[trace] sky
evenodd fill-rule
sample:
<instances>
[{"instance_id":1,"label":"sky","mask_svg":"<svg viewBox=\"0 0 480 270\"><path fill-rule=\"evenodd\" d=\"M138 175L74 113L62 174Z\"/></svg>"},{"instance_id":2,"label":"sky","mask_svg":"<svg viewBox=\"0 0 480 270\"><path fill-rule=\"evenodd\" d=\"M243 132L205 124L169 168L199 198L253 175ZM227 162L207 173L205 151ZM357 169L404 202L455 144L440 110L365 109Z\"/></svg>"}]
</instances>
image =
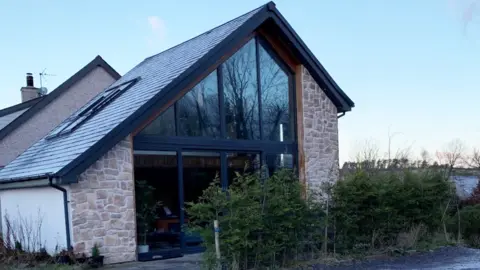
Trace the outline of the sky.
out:
<instances>
[{"instance_id":1,"label":"sky","mask_svg":"<svg viewBox=\"0 0 480 270\"><path fill-rule=\"evenodd\" d=\"M355 103L355 107L339 120L340 162L354 159L359 151L374 144L382 157L388 152L389 138L392 155L398 150L408 149L412 158L417 158L424 149L432 154L443 149L447 143L459 138L468 149L480 148L480 122L476 119L480 112L480 43L480 0L409 0L395 1L373 0L276 0L276 6L339 85ZM38 73L45 71L48 75L42 81L42 85L51 91L93 59L96 55L100 55L122 75L147 57L162 51L266 3L258 0L227 1L223 0L183 1L144 0L140 1L87 0L81 1L26 1L0 0L0 109L20 102L20 87L25 85L25 72L34 72L36 86L40 84Z\"/></svg>"}]
</instances>

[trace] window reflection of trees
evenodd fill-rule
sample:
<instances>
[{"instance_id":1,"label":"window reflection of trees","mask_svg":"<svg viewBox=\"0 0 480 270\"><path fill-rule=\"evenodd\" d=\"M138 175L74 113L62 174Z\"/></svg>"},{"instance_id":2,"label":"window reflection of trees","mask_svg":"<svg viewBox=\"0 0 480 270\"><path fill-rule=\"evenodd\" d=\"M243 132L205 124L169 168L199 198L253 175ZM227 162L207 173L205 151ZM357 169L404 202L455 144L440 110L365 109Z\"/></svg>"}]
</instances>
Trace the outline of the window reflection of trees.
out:
<instances>
[{"instance_id":1,"label":"window reflection of trees","mask_svg":"<svg viewBox=\"0 0 480 270\"><path fill-rule=\"evenodd\" d=\"M260 46L259 54L260 64L260 78L262 105L262 125L264 138L268 140L282 141L290 139L289 116L289 80L288 76L275 61L264 48Z\"/></svg>"},{"instance_id":2,"label":"window reflection of trees","mask_svg":"<svg viewBox=\"0 0 480 270\"><path fill-rule=\"evenodd\" d=\"M225 62L222 66L224 89L224 98L225 102L227 134L229 138L242 139L259 139L260 132L259 127L258 96L257 78L256 71L255 40L251 40L236 53Z\"/></svg>"},{"instance_id":3,"label":"window reflection of trees","mask_svg":"<svg viewBox=\"0 0 480 270\"><path fill-rule=\"evenodd\" d=\"M289 76L278 64L272 56L260 43L258 47L259 70L257 70L257 63L256 40L252 39L225 62L221 65L223 82L225 118L227 137L233 139L255 140L260 139L260 115L262 119L262 139L273 141L287 141L292 140L290 116ZM219 104L217 71L214 71L183 96L176 104L178 136L201 136L217 138L221 135L221 126ZM167 135L175 135L173 108L155 120L150 127L146 128L144 134ZM259 105L258 78L260 82L260 95L262 111L259 113ZM257 71L260 75L257 79Z\"/></svg>"},{"instance_id":4,"label":"window reflection of trees","mask_svg":"<svg viewBox=\"0 0 480 270\"><path fill-rule=\"evenodd\" d=\"M213 72L199 83L182 98L177 103L177 110L179 122L178 129L179 136L199 136L220 137L220 119L218 98L217 79L216 72Z\"/></svg>"}]
</instances>

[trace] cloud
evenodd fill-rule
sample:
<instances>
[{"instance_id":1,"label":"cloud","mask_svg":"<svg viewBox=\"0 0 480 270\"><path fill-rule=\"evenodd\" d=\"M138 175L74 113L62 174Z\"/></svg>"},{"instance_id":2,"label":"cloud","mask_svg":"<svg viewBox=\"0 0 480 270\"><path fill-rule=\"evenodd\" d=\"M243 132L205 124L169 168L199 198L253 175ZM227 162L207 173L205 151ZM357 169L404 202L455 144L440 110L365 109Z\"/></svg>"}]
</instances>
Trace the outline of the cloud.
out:
<instances>
[{"instance_id":1,"label":"cloud","mask_svg":"<svg viewBox=\"0 0 480 270\"><path fill-rule=\"evenodd\" d=\"M164 22L160 17L156 16L150 16L148 17L147 18L148 24L150 28L150 33L147 39L148 45L153 48L156 47L160 46L160 44L164 42L166 35L166 26Z\"/></svg>"}]
</instances>

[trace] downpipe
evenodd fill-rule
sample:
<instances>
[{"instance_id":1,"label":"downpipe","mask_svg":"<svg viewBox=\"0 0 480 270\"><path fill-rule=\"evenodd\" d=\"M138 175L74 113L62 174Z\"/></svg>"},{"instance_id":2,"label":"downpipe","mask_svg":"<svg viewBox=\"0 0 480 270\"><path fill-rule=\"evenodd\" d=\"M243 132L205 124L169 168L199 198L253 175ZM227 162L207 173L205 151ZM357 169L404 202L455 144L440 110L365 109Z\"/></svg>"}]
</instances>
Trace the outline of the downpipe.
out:
<instances>
[{"instance_id":1,"label":"downpipe","mask_svg":"<svg viewBox=\"0 0 480 270\"><path fill-rule=\"evenodd\" d=\"M71 246L70 231L69 214L68 207L68 201L67 190L59 185L53 184L52 179L53 181L53 177L49 176L49 186L62 192L63 194L64 213L65 217L65 224L66 236L67 250L70 250Z\"/></svg>"}]
</instances>

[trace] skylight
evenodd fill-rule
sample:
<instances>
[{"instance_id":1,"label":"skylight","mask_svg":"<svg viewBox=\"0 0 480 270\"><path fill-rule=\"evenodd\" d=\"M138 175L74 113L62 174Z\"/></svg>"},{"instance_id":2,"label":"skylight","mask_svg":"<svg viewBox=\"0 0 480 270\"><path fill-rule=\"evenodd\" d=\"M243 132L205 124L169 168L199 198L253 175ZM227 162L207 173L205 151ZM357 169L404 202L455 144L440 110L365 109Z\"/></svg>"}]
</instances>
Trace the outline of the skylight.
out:
<instances>
[{"instance_id":1,"label":"skylight","mask_svg":"<svg viewBox=\"0 0 480 270\"><path fill-rule=\"evenodd\" d=\"M81 125L82 123L102 109L125 91L136 83L140 79L138 78L134 79L114 87L106 89L101 93L93 100L80 109L80 110L73 115L67 119L49 134L45 139L50 139L58 137L70 133Z\"/></svg>"}]
</instances>

